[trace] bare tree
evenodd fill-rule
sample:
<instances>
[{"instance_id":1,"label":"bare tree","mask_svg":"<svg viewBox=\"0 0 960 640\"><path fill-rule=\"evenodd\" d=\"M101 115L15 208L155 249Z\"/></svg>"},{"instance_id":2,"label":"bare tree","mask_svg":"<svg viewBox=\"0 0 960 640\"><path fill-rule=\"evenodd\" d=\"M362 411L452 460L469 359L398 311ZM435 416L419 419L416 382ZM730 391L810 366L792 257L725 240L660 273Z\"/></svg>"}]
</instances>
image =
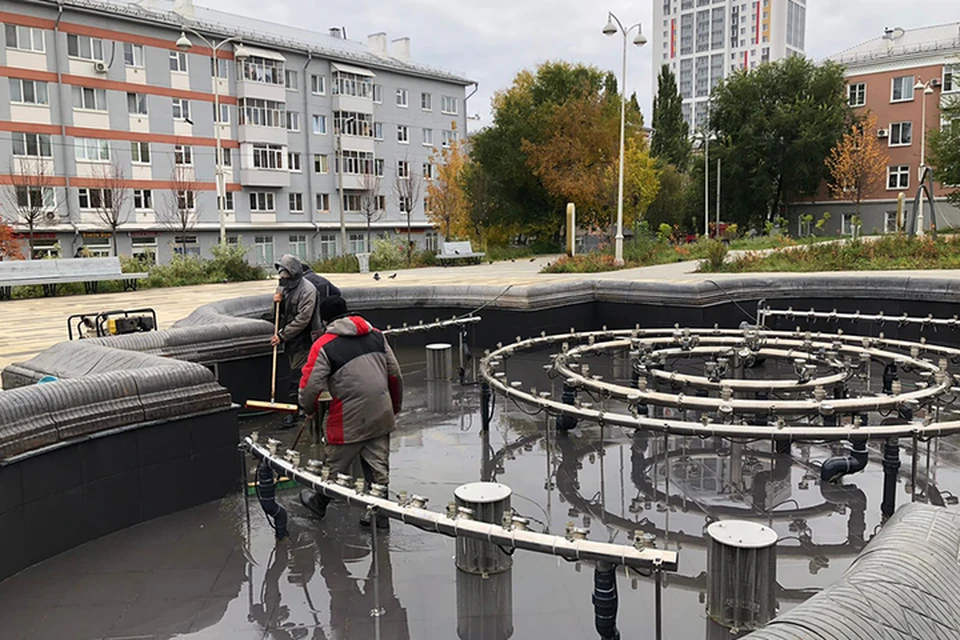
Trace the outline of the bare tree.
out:
<instances>
[{"instance_id":1,"label":"bare tree","mask_svg":"<svg viewBox=\"0 0 960 640\"><path fill-rule=\"evenodd\" d=\"M34 239L35 229L45 221L48 214L58 208L57 195L55 187L56 179L54 174L52 161L42 157L14 157L10 163L10 182L4 186L4 198L8 205L7 210L13 213L11 222L28 228L28 259L33 259Z\"/></svg>"},{"instance_id":2,"label":"bare tree","mask_svg":"<svg viewBox=\"0 0 960 640\"><path fill-rule=\"evenodd\" d=\"M359 197L359 205L360 211L366 219L367 233L367 250L371 252L371 227L372 223L381 219L384 213L380 191L381 178L373 172L361 174Z\"/></svg>"},{"instance_id":3,"label":"bare tree","mask_svg":"<svg viewBox=\"0 0 960 640\"><path fill-rule=\"evenodd\" d=\"M186 236L197 224L201 210L198 200L199 186L194 177L191 170L186 166L177 164L174 169L171 185L157 211L158 220L166 227L180 235L181 254L186 257Z\"/></svg>"},{"instance_id":4,"label":"bare tree","mask_svg":"<svg viewBox=\"0 0 960 640\"><path fill-rule=\"evenodd\" d=\"M118 252L116 232L118 227L129 222L130 211L127 206L132 197L132 191L129 182L121 165L115 161L104 165L98 165L95 169L93 179L93 190L91 194L91 205L100 221L110 230L114 256L119 256Z\"/></svg>"},{"instance_id":5,"label":"bare tree","mask_svg":"<svg viewBox=\"0 0 960 640\"><path fill-rule=\"evenodd\" d=\"M400 212L406 215L407 229L407 262L409 267L412 257L411 218L413 208L420 199L422 187L422 182L419 173L413 171L410 167L409 159L406 155L403 160L398 161L397 169L395 177L394 190ZM407 167L403 171L401 167Z\"/></svg>"}]
</instances>

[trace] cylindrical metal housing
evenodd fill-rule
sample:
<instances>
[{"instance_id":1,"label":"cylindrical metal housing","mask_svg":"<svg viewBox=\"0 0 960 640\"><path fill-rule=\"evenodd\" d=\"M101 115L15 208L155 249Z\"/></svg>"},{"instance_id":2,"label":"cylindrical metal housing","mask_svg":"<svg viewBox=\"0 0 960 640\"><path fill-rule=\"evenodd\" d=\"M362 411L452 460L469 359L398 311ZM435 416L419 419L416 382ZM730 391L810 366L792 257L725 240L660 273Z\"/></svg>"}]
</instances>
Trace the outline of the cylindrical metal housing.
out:
<instances>
[{"instance_id":1,"label":"cylindrical metal housing","mask_svg":"<svg viewBox=\"0 0 960 640\"><path fill-rule=\"evenodd\" d=\"M512 571L508 570L497 574L482 576L461 571L456 571L457 603L457 633L460 640L508 640L513 633L512 598Z\"/></svg>"},{"instance_id":2,"label":"cylindrical metal housing","mask_svg":"<svg viewBox=\"0 0 960 640\"><path fill-rule=\"evenodd\" d=\"M775 531L761 524L747 521L729 520L712 523L706 531L710 537L708 552L708 585L707 604L709 617L718 623L735 630L751 630L761 627L776 616L776 545L778 537Z\"/></svg>"},{"instance_id":3,"label":"cylindrical metal housing","mask_svg":"<svg viewBox=\"0 0 960 640\"><path fill-rule=\"evenodd\" d=\"M457 507L465 507L473 510L473 520L494 524L498 524L502 522L504 512L510 508L511 489L505 485L492 482L476 482L459 486L454 492ZM508 570L512 565L512 557L506 553L497 545L485 541L463 537L457 537L456 564L460 570L481 575L488 575Z\"/></svg>"},{"instance_id":4,"label":"cylindrical metal housing","mask_svg":"<svg viewBox=\"0 0 960 640\"><path fill-rule=\"evenodd\" d=\"M453 373L452 354L452 345L448 343L434 343L426 345L426 377L427 381L447 381L452 380Z\"/></svg>"}]
</instances>

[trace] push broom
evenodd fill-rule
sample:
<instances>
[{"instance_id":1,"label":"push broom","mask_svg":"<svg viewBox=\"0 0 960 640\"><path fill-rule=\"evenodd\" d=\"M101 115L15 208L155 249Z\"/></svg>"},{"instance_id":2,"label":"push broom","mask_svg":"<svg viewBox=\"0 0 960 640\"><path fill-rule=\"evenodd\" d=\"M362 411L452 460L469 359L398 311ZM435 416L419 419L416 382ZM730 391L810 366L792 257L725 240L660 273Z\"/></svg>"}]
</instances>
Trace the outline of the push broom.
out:
<instances>
[{"instance_id":1,"label":"push broom","mask_svg":"<svg viewBox=\"0 0 960 640\"><path fill-rule=\"evenodd\" d=\"M276 377L278 345L274 345L272 357L271 390L270 402L255 400L247 400L245 404L246 408L297 414L299 410L298 404L282 403L275 402L276 388ZM276 303L276 307L274 329L274 335L277 335L279 328L280 303Z\"/></svg>"}]
</instances>

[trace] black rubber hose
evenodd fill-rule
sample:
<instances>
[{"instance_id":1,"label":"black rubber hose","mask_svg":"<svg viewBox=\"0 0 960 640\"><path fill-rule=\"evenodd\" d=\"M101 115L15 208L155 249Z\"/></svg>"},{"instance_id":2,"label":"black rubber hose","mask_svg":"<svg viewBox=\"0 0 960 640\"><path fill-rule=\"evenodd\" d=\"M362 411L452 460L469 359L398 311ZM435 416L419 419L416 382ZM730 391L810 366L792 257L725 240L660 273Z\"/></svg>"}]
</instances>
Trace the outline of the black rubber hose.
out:
<instances>
[{"instance_id":1,"label":"black rubber hose","mask_svg":"<svg viewBox=\"0 0 960 640\"><path fill-rule=\"evenodd\" d=\"M601 640L620 640L620 634L617 627L618 596L616 579L615 566L603 561L597 561L594 576L595 589L592 597L595 613L595 626Z\"/></svg>"},{"instance_id":2,"label":"black rubber hose","mask_svg":"<svg viewBox=\"0 0 960 640\"><path fill-rule=\"evenodd\" d=\"M852 447L849 455L832 457L825 461L821 467L821 481L831 483L837 482L845 475L862 471L868 463L868 455L867 442L865 438L852 440Z\"/></svg>"},{"instance_id":3,"label":"black rubber hose","mask_svg":"<svg viewBox=\"0 0 960 640\"><path fill-rule=\"evenodd\" d=\"M287 512L276 500L276 477L271 467L262 461L258 467L257 493L260 504L268 518L272 520L277 540L282 540L289 535L287 527Z\"/></svg>"}]
</instances>

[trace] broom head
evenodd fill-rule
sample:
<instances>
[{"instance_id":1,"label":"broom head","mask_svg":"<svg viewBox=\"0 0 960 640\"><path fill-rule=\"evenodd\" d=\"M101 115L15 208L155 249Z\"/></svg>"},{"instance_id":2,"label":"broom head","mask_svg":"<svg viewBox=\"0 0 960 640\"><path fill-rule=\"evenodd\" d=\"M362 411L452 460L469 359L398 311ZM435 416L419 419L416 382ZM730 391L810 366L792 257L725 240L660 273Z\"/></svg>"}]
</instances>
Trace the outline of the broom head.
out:
<instances>
[{"instance_id":1,"label":"broom head","mask_svg":"<svg viewBox=\"0 0 960 640\"><path fill-rule=\"evenodd\" d=\"M283 413L289 413L296 414L300 411L298 405L294 404L274 402L253 400L247 400L245 404L245 408L271 411L275 411Z\"/></svg>"}]
</instances>

